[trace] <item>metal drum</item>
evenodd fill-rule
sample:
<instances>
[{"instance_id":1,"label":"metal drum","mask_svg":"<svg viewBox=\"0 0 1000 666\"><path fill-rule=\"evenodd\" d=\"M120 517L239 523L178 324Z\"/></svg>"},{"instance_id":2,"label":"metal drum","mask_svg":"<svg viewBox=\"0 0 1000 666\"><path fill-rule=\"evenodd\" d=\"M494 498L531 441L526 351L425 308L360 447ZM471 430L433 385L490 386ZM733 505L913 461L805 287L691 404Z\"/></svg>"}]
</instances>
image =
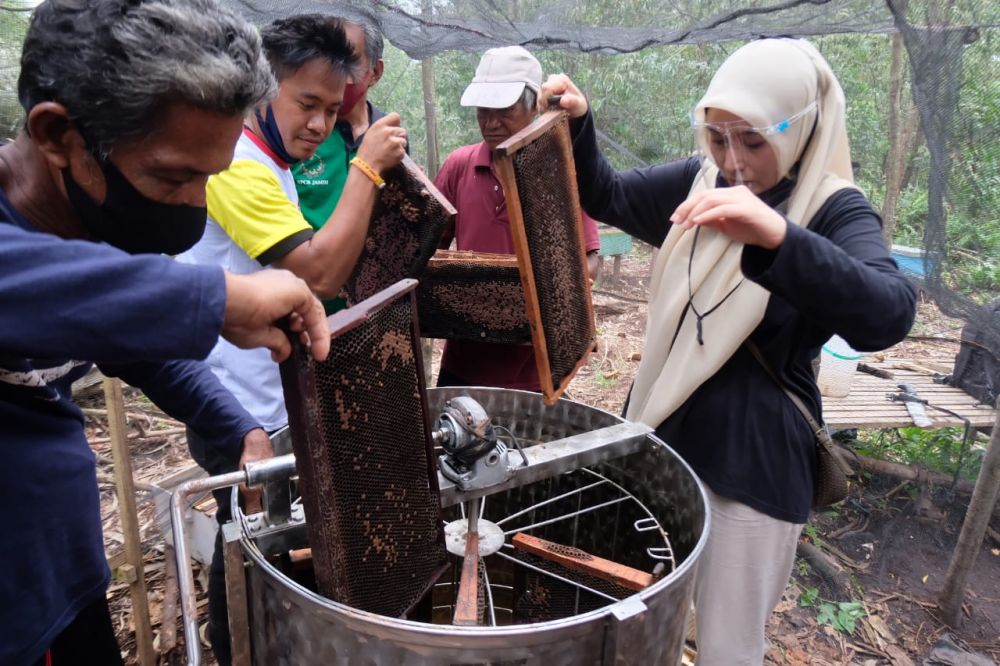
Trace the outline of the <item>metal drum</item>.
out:
<instances>
[{"instance_id":1,"label":"metal drum","mask_svg":"<svg viewBox=\"0 0 1000 666\"><path fill-rule=\"evenodd\" d=\"M310 573L289 564L288 551L308 545L299 507L293 505L290 527L264 530L233 507L239 522L239 546L245 559L249 649L254 665L405 665L416 664L481 665L680 664L698 559L708 533L707 496L693 472L666 444L650 435L636 452L540 481L487 495L482 504L482 520L497 526L505 534L502 548L484 556L481 579L486 589L483 626L455 626L450 623L461 563L458 557L452 573L446 573L412 615L424 621L380 616L331 601L311 589ZM546 408L539 394L499 389L429 389L431 412L440 412L448 398L465 395L480 402L495 423L526 447L614 425L623 420L607 412L564 399ZM652 585L635 594L586 576L577 576L516 552L509 542L514 532L525 532L565 546L567 551L587 553L661 575ZM446 522L457 522L463 508L459 504L442 510Z\"/></svg>"}]
</instances>

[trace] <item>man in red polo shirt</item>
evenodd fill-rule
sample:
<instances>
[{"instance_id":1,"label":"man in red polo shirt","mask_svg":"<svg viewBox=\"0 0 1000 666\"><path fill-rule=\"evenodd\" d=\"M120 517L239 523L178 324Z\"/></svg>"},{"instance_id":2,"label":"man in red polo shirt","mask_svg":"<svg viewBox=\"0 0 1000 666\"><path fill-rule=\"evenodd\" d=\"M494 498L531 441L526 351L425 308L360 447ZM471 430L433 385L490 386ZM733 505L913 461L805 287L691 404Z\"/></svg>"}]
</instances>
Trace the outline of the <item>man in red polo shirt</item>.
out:
<instances>
[{"instance_id":1,"label":"man in red polo shirt","mask_svg":"<svg viewBox=\"0 0 1000 666\"><path fill-rule=\"evenodd\" d=\"M542 68L538 60L522 47L512 46L487 50L477 67L474 79L461 96L461 106L476 107L478 123L484 140L479 143L461 147L448 156L434 183L458 211L454 232L458 250L515 254L503 191L493 163L492 151L502 142L531 123L536 116L537 98L542 79ZM438 382L438 386L491 386L539 391L540 384L532 346L491 344L468 341L448 341L445 346ZM597 273L597 252L600 245L596 222L581 211L591 277ZM452 236L442 240L445 246L451 243Z\"/></svg>"}]
</instances>

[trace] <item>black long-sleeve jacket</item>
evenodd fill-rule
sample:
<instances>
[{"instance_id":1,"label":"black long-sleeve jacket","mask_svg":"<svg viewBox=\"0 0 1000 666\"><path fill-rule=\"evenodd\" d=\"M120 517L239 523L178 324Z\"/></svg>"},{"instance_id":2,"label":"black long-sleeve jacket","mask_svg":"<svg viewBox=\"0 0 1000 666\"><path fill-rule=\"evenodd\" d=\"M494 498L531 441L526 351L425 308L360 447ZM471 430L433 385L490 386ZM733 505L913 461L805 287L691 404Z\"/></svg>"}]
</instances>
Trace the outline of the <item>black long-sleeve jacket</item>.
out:
<instances>
[{"instance_id":1,"label":"black long-sleeve jacket","mask_svg":"<svg viewBox=\"0 0 1000 666\"><path fill-rule=\"evenodd\" d=\"M836 332L856 349L867 352L883 349L904 339L915 317L916 292L889 255L882 237L880 218L860 191L847 189L834 193L804 228L788 222L786 239L775 251L748 245L742 255L742 274L771 292L764 318L750 336L784 384L809 407L818 421L821 417L821 401L811 364L822 344ZM718 494L736 500L778 519L802 524L808 518L814 488L815 440L804 418L745 347L740 347L715 375L703 384L655 431L693 467L703 481ZM607 162L597 146L593 117L589 114L571 123L580 202L589 215L660 247L670 227L669 216L686 199L699 167L694 158L617 173ZM726 324L708 317L703 321L706 327Z\"/></svg>"}]
</instances>

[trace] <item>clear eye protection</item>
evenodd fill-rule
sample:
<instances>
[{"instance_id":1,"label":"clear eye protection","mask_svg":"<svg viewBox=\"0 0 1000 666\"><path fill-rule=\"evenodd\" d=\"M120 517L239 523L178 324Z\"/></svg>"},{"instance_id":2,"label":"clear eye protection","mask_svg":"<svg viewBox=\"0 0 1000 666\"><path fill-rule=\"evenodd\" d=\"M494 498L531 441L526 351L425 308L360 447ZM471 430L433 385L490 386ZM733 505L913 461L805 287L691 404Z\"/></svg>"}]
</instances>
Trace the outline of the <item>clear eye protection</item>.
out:
<instances>
[{"instance_id":1,"label":"clear eye protection","mask_svg":"<svg viewBox=\"0 0 1000 666\"><path fill-rule=\"evenodd\" d=\"M768 149L771 138L785 133L819 106L814 100L799 112L768 126L754 127L742 120L711 123L695 121L693 110L689 115L696 142L696 152L705 165L707 160L719 168L729 185L743 185L753 178L755 160L761 150Z\"/></svg>"}]
</instances>

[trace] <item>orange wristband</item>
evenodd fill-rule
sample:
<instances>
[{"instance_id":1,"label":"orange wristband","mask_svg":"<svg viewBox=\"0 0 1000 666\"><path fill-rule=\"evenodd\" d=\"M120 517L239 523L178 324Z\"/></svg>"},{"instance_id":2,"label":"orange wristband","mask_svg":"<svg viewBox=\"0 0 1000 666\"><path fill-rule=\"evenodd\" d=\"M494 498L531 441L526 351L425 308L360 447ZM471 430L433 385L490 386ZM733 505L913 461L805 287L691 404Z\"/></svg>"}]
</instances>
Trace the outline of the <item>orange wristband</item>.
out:
<instances>
[{"instance_id":1,"label":"orange wristband","mask_svg":"<svg viewBox=\"0 0 1000 666\"><path fill-rule=\"evenodd\" d=\"M386 184L383 178L368 164L363 160L356 156L350 160L350 164L355 166L370 179L379 190L383 189Z\"/></svg>"}]
</instances>

